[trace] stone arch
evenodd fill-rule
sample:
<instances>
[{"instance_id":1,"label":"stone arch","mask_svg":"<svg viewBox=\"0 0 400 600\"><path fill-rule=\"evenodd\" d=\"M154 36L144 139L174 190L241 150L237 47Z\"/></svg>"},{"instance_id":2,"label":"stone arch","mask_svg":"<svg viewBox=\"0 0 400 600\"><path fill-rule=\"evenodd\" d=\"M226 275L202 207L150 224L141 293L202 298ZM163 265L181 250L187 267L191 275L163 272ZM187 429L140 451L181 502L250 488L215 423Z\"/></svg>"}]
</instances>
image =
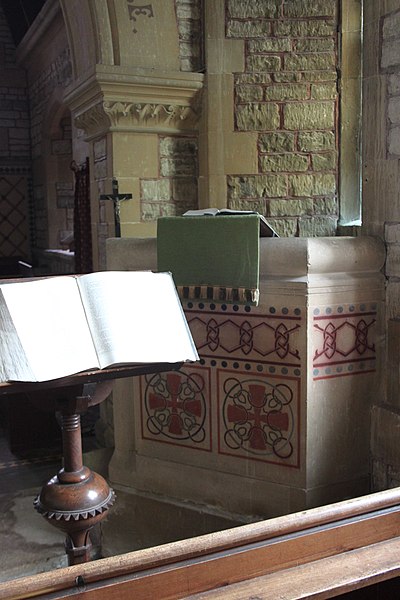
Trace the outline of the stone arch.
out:
<instances>
[{"instance_id":1,"label":"stone arch","mask_svg":"<svg viewBox=\"0 0 400 600\"><path fill-rule=\"evenodd\" d=\"M73 191L74 177L70 167L72 159L72 126L70 109L62 102L62 90L57 88L50 99L42 127L42 155L44 175L43 179L45 188L43 191L46 205L48 238L48 248L53 249L67 249L73 238Z\"/></svg>"},{"instance_id":2,"label":"stone arch","mask_svg":"<svg viewBox=\"0 0 400 600\"><path fill-rule=\"evenodd\" d=\"M148 68L153 69L156 64L158 70L180 71L179 46L179 34L176 16L175 0L153 0L144 6L138 6L131 0L124 2L117 0L99 0L83 3L79 0L60 0L71 54L74 79L85 76L98 65L117 66L129 68Z\"/></svg>"}]
</instances>

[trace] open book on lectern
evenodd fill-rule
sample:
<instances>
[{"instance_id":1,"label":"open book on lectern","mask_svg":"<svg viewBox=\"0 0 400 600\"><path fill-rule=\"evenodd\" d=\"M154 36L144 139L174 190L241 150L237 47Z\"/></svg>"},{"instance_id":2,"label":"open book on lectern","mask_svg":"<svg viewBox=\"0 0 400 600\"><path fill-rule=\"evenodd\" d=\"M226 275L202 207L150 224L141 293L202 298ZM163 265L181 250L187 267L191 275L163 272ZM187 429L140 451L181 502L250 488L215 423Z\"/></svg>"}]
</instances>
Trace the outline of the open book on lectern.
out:
<instances>
[{"instance_id":1,"label":"open book on lectern","mask_svg":"<svg viewBox=\"0 0 400 600\"><path fill-rule=\"evenodd\" d=\"M116 366L197 361L198 355L170 273L155 273L148 271L106 271L82 275L69 275L0 284L0 381L42 382L68 376L84 371Z\"/></svg>"}]
</instances>

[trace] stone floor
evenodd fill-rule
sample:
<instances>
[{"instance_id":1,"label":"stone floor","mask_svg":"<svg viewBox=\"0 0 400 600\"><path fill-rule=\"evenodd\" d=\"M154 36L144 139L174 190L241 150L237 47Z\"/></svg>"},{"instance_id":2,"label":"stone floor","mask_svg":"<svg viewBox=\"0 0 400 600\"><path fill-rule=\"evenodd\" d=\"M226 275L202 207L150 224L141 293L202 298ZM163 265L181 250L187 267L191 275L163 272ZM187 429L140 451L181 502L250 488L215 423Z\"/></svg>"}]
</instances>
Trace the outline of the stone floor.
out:
<instances>
[{"instance_id":1,"label":"stone floor","mask_svg":"<svg viewBox=\"0 0 400 600\"><path fill-rule=\"evenodd\" d=\"M1 432L0 439L0 546L3 550L1 561L0 578L1 582L14 578L32 574L54 568L65 564L62 534L45 523L42 517L33 509L33 501L44 482L48 480L59 469L60 460L54 453L47 457L44 453L41 461L32 460L20 457L12 453L8 446L4 432Z\"/></svg>"},{"instance_id":2,"label":"stone floor","mask_svg":"<svg viewBox=\"0 0 400 600\"><path fill-rule=\"evenodd\" d=\"M12 579L43 572L67 565L64 549L64 534L49 525L33 508L33 501L43 484L55 475L61 464L61 458L54 449L50 452L42 452L39 457L22 458L10 451L6 437L0 428L0 583ZM93 541L95 552L98 556L110 556L235 526L240 523L189 505L172 504L163 499L116 489L117 499L107 519L94 532ZM85 456L84 463L98 472L102 472L112 450L97 451L92 449Z\"/></svg>"}]
</instances>

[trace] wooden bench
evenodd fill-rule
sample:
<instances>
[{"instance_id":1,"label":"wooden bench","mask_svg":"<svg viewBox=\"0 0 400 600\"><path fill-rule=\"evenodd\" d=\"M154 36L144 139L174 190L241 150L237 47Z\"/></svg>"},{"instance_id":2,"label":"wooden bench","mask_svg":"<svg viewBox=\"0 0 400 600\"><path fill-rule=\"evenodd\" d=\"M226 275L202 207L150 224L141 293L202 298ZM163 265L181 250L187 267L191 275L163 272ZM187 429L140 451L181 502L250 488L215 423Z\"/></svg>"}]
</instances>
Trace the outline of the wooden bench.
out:
<instances>
[{"instance_id":1,"label":"wooden bench","mask_svg":"<svg viewBox=\"0 0 400 600\"><path fill-rule=\"evenodd\" d=\"M400 574L400 487L343 502L309 510L195 538L57 570L0 584L0 599L41 598L78 598L84 600L177 600L266 600L310 598L330 598L364 588L362 598L400 598L400 591L396 595L368 596L367 591L373 585L389 582L397 589L397 578Z\"/></svg>"}]
</instances>

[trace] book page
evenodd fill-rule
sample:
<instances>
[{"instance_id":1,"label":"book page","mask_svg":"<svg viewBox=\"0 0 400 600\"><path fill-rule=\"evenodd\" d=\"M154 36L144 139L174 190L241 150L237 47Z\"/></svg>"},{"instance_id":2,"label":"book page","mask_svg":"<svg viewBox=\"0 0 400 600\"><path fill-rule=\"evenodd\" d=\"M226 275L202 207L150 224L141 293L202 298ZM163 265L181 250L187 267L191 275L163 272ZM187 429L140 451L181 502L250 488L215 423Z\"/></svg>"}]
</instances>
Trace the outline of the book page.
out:
<instances>
[{"instance_id":1,"label":"book page","mask_svg":"<svg viewBox=\"0 0 400 600\"><path fill-rule=\"evenodd\" d=\"M21 379L25 381L32 381L35 377L28 363L26 356L5 301L1 289L0 292L0 382L15 381Z\"/></svg>"},{"instance_id":2,"label":"book page","mask_svg":"<svg viewBox=\"0 0 400 600\"><path fill-rule=\"evenodd\" d=\"M31 281L2 284L0 288L5 300L11 318L33 376L31 380L44 381L70 375L87 369L98 368L97 359L75 277L62 276ZM25 375L22 374L17 380L25 380Z\"/></svg>"},{"instance_id":3,"label":"book page","mask_svg":"<svg viewBox=\"0 0 400 600\"><path fill-rule=\"evenodd\" d=\"M97 352L101 368L111 365L130 363L144 363L192 361L199 359L170 273L134 272L113 272L109 271L80 276L78 281Z\"/></svg>"}]
</instances>

